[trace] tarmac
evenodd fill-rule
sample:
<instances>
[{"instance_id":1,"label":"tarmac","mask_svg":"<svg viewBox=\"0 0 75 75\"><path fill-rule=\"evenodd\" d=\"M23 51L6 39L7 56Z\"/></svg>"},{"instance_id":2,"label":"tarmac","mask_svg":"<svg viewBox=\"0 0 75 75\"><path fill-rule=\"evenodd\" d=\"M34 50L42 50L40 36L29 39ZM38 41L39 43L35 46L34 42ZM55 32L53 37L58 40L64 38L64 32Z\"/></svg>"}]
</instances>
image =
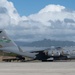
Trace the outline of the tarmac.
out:
<instances>
[{"instance_id":1,"label":"tarmac","mask_svg":"<svg viewBox=\"0 0 75 75\"><path fill-rule=\"evenodd\" d=\"M10 62L0 62L0 75L75 75L75 62L12 62L14 63Z\"/></svg>"}]
</instances>

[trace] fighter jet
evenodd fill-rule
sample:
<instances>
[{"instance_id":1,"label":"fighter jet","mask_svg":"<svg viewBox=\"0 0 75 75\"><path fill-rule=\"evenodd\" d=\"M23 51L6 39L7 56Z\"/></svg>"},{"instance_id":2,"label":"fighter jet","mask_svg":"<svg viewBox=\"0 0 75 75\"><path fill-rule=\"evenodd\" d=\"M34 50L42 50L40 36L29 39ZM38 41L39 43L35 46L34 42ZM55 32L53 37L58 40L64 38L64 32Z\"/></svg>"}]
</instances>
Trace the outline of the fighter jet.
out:
<instances>
[{"instance_id":1,"label":"fighter jet","mask_svg":"<svg viewBox=\"0 0 75 75\"><path fill-rule=\"evenodd\" d=\"M52 60L57 60L66 59L75 58L75 47L70 48L72 47L68 47L60 48L62 47L54 48L55 49L48 47L50 48L40 47L23 47L16 45L14 41L8 36L5 30L1 29L0 30L0 50L2 51L9 52L17 54L17 56L16 57L22 60L25 60L25 57L29 57L33 59L34 60L39 60L43 61Z\"/></svg>"}]
</instances>

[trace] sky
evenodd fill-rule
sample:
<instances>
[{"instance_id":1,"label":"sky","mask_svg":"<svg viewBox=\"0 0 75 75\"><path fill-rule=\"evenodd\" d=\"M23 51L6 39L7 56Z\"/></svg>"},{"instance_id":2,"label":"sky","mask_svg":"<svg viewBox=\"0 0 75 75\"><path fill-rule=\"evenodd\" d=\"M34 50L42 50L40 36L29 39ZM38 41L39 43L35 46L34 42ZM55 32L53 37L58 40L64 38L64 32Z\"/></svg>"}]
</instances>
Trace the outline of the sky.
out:
<instances>
[{"instance_id":1,"label":"sky","mask_svg":"<svg viewBox=\"0 0 75 75\"><path fill-rule=\"evenodd\" d=\"M34 0L0 0L0 27L1 29L5 29L8 35L15 41L24 41L29 42L41 40L46 39L56 40L69 41L75 41L75 0L36 0L38 1Z\"/></svg>"},{"instance_id":2,"label":"sky","mask_svg":"<svg viewBox=\"0 0 75 75\"><path fill-rule=\"evenodd\" d=\"M38 12L47 5L52 4L58 4L64 6L69 9L74 10L75 10L75 0L10 0L8 1L12 1L15 7L21 16L26 15L27 16L31 14L37 13Z\"/></svg>"}]
</instances>

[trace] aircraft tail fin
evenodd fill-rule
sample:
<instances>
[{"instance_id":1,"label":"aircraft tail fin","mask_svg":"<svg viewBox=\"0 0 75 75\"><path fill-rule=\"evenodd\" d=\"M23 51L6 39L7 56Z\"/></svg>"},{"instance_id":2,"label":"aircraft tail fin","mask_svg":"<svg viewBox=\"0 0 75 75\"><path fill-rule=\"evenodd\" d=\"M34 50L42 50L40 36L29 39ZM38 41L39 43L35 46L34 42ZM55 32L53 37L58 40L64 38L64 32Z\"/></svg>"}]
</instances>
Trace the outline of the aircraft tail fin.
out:
<instances>
[{"instance_id":1,"label":"aircraft tail fin","mask_svg":"<svg viewBox=\"0 0 75 75\"><path fill-rule=\"evenodd\" d=\"M5 30L1 29L0 30L0 48L3 47L16 46L18 46L14 43L15 42L11 40L6 33Z\"/></svg>"}]
</instances>

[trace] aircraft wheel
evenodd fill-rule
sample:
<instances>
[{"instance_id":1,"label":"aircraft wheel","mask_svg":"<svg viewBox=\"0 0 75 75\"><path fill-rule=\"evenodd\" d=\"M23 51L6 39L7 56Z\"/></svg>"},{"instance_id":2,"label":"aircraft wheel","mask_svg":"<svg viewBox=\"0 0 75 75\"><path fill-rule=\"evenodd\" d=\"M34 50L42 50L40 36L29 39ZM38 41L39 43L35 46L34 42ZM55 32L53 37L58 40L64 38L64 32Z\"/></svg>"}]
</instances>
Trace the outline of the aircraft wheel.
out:
<instances>
[{"instance_id":1,"label":"aircraft wheel","mask_svg":"<svg viewBox=\"0 0 75 75\"><path fill-rule=\"evenodd\" d=\"M42 62L47 62L47 60L42 60Z\"/></svg>"}]
</instances>

